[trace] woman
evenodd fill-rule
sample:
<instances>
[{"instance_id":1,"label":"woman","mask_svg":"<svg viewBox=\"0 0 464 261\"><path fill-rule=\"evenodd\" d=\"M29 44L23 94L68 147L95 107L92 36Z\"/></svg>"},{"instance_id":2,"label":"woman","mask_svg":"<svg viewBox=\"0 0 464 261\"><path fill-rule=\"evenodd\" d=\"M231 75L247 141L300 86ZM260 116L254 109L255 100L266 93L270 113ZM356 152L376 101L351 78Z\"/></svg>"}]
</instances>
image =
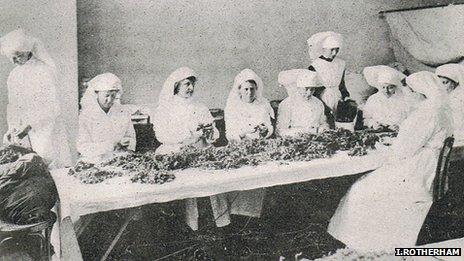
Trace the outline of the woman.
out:
<instances>
[{"instance_id":1,"label":"woman","mask_svg":"<svg viewBox=\"0 0 464 261\"><path fill-rule=\"evenodd\" d=\"M286 87L288 91L289 97L282 101L278 108L277 133L281 136L288 136L290 137L297 136L303 133L317 133L329 128L324 113L324 105L320 100L313 96L316 89L322 86L315 72L306 70L299 73L297 80L295 83L287 83ZM295 92L290 91L293 87L296 83L296 87Z\"/></svg>"},{"instance_id":2,"label":"woman","mask_svg":"<svg viewBox=\"0 0 464 261\"><path fill-rule=\"evenodd\" d=\"M93 162L98 162L110 156L116 151L126 150L135 151L136 140L135 131L131 119L130 113L125 110L117 100L120 94L122 87L121 80L115 75L111 73L104 73L95 77L88 83L88 87L81 101L82 110L79 116L79 133L77 143L77 150L86 161Z\"/></svg>"},{"instance_id":3,"label":"woman","mask_svg":"<svg viewBox=\"0 0 464 261\"><path fill-rule=\"evenodd\" d=\"M268 100L262 96L264 86L262 80L255 72L250 69L244 69L236 76L226 104L225 111L226 136L229 142L239 142L245 139L265 139L270 137L273 133L273 127L271 121L274 117L274 112ZM252 217L260 217L265 193L265 189L256 189L247 191L233 192L228 195L231 205L230 214L249 216Z\"/></svg>"},{"instance_id":4,"label":"woman","mask_svg":"<svg viewBox=\"0 0 464 261\"><path fill-rule=\"evenodd\" d=\"M464 83L464 66L459 64L447 64L437 67L435 73L441 80L447 91L449 95L449 100L452 111L454 127L454 134L455 138L460 139L464 139L464 87L460 86Z\"/></svg>"},{"instance_id":5,"label":"woman","mask_svg":"<svg viewBox=\"0 0 464 261\"><path fill-rule=\"evenodd\" d=\"M4 144L14 143L29 147L29 146L43 158L50 168L58 168L72 165L72 157L67 133L60 116L61 112L57 82L56 65L39 40L26 35L22 29L18 29L9 33L0 39L2 54L9 58L16 66L10 73L7 81L8 91L8 101L7 112L8 130L4 137Z\"/></svg>"},{"instance_id":6,"label":"woman","mask_svg":"<svg viewBox=\"0 0 464 261\"><path fill-rule=\"evenodd\" d=\"M391 151L390 158L383 166L357 181L342 200L328 227L328 232L351 248L361 251L392 251L396 247L411 247L415 245L421 227L432 203L432 186L439 154L444 140L452 134L452 121L450 117L446 96L439 80L432 72L418 72L407 77L406 82L416 92L420 93L426 97L417 110L412 113L400 126L400 131Z\"/></svg>"},{"instance_id":7,"label":"woman","mask_svg":"<svg viewBox=\"0 0 464 261\"><path fill-rule=\"evenodd\" d=\"M365 78L369 85L377 89L378 92L369 97L363 109L364 122L367 127L376 129L384 127L394 130L398 130L399 126L403 120L407 118L412 109L412 105L408 97L406 87L403 86L402 81L406 76L400 72L390 67L381 65L364 68L363 73Z\"/></svg>"},{"instance_id":8,"label":"woman","mask_svg":"<svg viewBox=\"0 0 464 261\"><path fill-rule=\"evenodd\" d=\"M235 78L233 86L228 98L224 113L226 128L226 136L229 141L238 141L245 139L267 138L273 134L273 127L271 121L274 117L274 112L268 100L262 97L263 85L261 78L255 72L250 69L243 69Z\"/></svg>"},{"instance_id":9,"label":"woman","mask_svg":"<svg viewBox=\"0 0 464 261\"><path fill-rule=\"evenodd\" d=\"M181 67L172 73L166 80L160 93L158 106L154 114L154 128L156 137L162 144L156 151L157 154L168 154L180 151L181 148L186 146L207 147L219 137L219 133L214 124L214 119L206 106L196 101L193 96L197 79L195 72L191 69L186 67ZM217 195L210 197L214 218L218 227L222 227L230 224L230 220L227 205L227 201L224 195ZM198 230L198 216L197 199L186 199L186 217L188 225L194 230Z\"/></svg>"},{"instance_id":10,"label":"woman","mask_svg":"<svg viewBox=\"0 0 464 261\"><path fill-rule=\"evenodd\" d=\"M342 44L342 37L340 34L330 31L313 34L307 41L309 48L310 57L312 61L311 65L308 69L317 72L322 84L326 88L320 93L316 93L316 97L320 98L328 108L328 113L335 114L337 110L338 102L341 100L346 100L350 95L346 88L344 79L345 73L345 61L337 57Z\"/></svg>"}]
</instances>

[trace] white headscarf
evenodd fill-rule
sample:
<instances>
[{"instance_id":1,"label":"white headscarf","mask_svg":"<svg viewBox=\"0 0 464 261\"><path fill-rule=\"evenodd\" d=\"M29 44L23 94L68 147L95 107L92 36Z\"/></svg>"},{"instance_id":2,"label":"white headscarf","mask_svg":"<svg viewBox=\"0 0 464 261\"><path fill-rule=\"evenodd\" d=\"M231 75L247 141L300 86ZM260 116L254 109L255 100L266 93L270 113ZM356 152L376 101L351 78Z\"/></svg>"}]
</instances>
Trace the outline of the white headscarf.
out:
<instances>
[{"instance_id":1,"label":"white headscarf","mask_svg":"<svg viewBox=\"0 0 464 261\"><path fill-rule=\"evenodd\" d=\"M320 32L312 35L307 41L308 46L309 50L310 60L314 60L318 58L322 55L323 51L323 48L341 48L342 46L342 42L343 38L341 34L331 31L327 31L323 32Z\"/></svg>"},{"instance_id":2,"label":"white headscarf","mask_svg":"<svg viewBox=\"0 0 464 261\"><path fill-rule=\"evenodd\" d=\"M108 91L115 90L119 91L119 96L121 95L122 83L120 79L115 75L111 73L105 73L98 75L88 82L88 87L83 96L81 103L82 111L87 110L93 110L98 108L97 103L97 96L96 91Z\"/></svg>"},{"instance_id":3,"label":"white headscarf","mask_svg":"<svg viewBox=\"0 0 464 261\"><path fill-rule=\"evenodd\" d=\"M169 105L171 100L175 95L174 93L175 83L176 83L190 77L194 77L197 78L197 76L195 72L191 69L187 67L181 67L171 73L164 83L161 91L159 95L158 106L158 107L163 106L167 104Z\"/></svg>"},{"instance_id":4,"label":"white headscarf","mask_svg":"<svg viewBox=\"0 0 464 261\"><path fill-rule=\"evenodd\" d=\"M12 58L16 52L23 52L30 51L35 58L41 61L56 70L56 66L54 61L49 54L43 44L40 40L34 37L26 35L23 29L17 29L3 36L0 40L1 53L7 57L12 60Z\"/></svg>"},{"instance_id":5,"label":"white headscarf","mask_svg":"<svg viewBox=\"0 0 464 261\"><path fill-rule=\"evenodd\" d=\"M229 94L226 105L225 109L225 113L229 112L231 115L235 108L237 108L243 105L243 101L241 101L239 90L240 86L245 82L251 80L255 81L257 86L256 95L256 99L252 102L255 104L265 104L267 111L271 118L274 118L274 112L268 101L262 95L264 85L263 84L262 80L253 70L249 69L244 69L235 77L233 86Z\"/></svg>"},{"instance_id":6,"label":"white headscarf","mask_svg":"<svg viewBox=\"0 0 464 261\"><path fill-rule=\"evenodd\" d=\"M454 81L460 85L458 86L464 85L464 65L452 63L443 65L437 67L435 72L437 76L442 76L450 79Z\"/></svg>"},{"instance_id":7,"label":"white headscarf","mask_svg":"<svg viewBox=\"0 0 464 261\"><path fill-rule=\"evenodd\" d=\"M426 71L420 71L422 72L417 72L410 75L406 78L406 82L411 89L416 92L422 94L426 96L426 101L431 101L431 104L436 105L447 105L448 101L445 89L443 88L440 80L434 73Z\"/></svg>"},{"instance_id":8,"label":"white headscarf","mask_svg":"<svg viewBox=\"0 0 464 261\"><path fill-rule=\"evenodd\" d=\"M308 69L292 69L290 70L286 70L279 73L278 78L278 83L284 86L286 89L289 96L294 96L296 93L296 82L299 74L303 72L308 71Z\"/></svg>"},{"instance_id":9,"label":"white headscarf","mask_svg":"<svg viewBox=\"0 0 464 261\"><path fill-rule=\"evenodd\" d=\"M310 87L315 88L323 86L323 85L318 76L316 72L308 70L307 70L303 72L302 72L298 75L297 82L297 87L300 88Z\"/></svg>"},{"instance_id":10,"label":"white headscarf","mask_svg":"<svg viewBox=\"0 0 464 261\"><path fill-rule=\"evenodd\" d=\"M383 65L374 66L366 67L363 70L363 74L368 84L373 87L377 89L381 89L385 84L392 84L400 87L403 85L401 81L407 76L391 67Z\"/></svg>"}]
</instances>

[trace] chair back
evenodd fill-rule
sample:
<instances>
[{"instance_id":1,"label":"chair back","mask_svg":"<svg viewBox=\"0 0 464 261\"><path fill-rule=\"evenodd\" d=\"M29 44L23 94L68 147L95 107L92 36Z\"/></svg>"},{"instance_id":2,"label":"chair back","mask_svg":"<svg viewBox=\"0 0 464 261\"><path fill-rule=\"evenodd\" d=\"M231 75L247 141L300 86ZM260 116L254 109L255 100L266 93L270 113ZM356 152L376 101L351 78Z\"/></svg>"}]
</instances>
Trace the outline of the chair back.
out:
<instances>
[{"instance_id":1,"label":"chair back","mask_svg":"<svg viewBox=\"0 0 464 261\"><path fill-rule=\"evenodd\" d=\"M439 155L437 167L436 169L436 173L433 184L433 198L434 202L442 199L448 190L448 185L449 179L448 170L450 158L451 153L454 141L454 137L449 137L445 139L444 144L441 150Z\"/></svg>"}]
</instances>

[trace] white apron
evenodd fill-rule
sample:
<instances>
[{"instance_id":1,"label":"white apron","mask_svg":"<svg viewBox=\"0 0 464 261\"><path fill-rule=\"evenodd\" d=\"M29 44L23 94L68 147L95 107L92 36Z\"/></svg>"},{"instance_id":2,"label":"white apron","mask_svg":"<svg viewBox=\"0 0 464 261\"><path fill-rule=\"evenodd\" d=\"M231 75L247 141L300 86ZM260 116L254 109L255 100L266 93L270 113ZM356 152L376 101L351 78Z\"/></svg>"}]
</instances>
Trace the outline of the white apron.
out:
<instances>
[{"instance_id":1,"label":"white apron","mask_svg":"<svg viewBox=\"0 0 464 261\"><path fill-rule=\"evenodd\" d=\"M298 97L289 97L280 103L278 112L277 127L278 134L281 136L294 136L303 133L317 130L318 129L328 129L328 125L324 113L324 106L320 100L315 97L312 97L308 100Z\"/></svg>"},{"instance_id":2,"label":"white apron","mask_svg":"<svg viewBox=\"0 0 464 261\"><path fill-rule=\"evenodd\" d=\"M184 146L193 144L189 143L193 133L199 124L213 124L214 120L207 107L201 104L174 96L168 106L161 106L157 108L154 117L154 122L155 134L157 138L162 144L156 151L157 154L167 154L177 152ZM210 196L211 205L213 212L213 216L218 227L222 227L230 224L230 219L227 199L225 194ZM196 198L185 199L186 213L186 222L190 227L194 231L198 230L198 221L199 215ZM194 144L198 146L207 146L207 144L199 142ZM217 138L219 133L215 127L215 137Z\"/></svg>"},{"instance_id":3,"label":"white apron","mask_svg":"<svg viewBox=\"0 0 464 261\"><path fill-rule=\"evenodd\" d=\"M229 141L240 141L240 135L254 129L257 125L264 124L268 129L268 138L273 132L273 127L271 121L271 117L269 113L270 103L266 100L262 98L259 102L247 103L237 102L236 106L225 111L226 136ZM230 206L230 213L233 214L259 218L261 216L265 194L265 189L255 189L251 190L232 192L228 193L228 198ZM248 134L246 138L253 139L257 139L261 138L257 132L253 134Z\"/></svg>"},{"instance_id":4,"label":"white apron","mask_svg":"<svg viewBox=\"0 0 464 261\"><path fill-rule=\"evenodd\" d=\"M7 83L8 87L8 96L7 117L9 130L21 128L30 125L32 128L26 139L30 139L30 144L35 152L39 155L48 163L50 168L58 168L72 165L72 157L67 132L60 116L61 110L57 94L56 77L53 69L44 63L33 57L25 64L14 68L9 75Z\"/></svg>"},{"instance_id":5,"label":"white apron","mask_svg":"<svg viewBox=\"0 0 464 261\"><path fill-rule=\"evenodd\" d=\"M403 120L407 118L409 114L412 110L412 106L406 96L402 94L395 94L391 97L386 97L384 93L379 92L369 97L363 109L365 121L365 125L369 127L379 127L379 125L390 126L399 126Z\"/></svg>"},{"instance_id":6,"label":"white apron","mask_svg":"<svg viewBox=\"0 0 464 261\"><path fill-rule=\"evenodd\" d=\"M338 104L338 102L342 97L339 87L343 78L344 73L345 69L345 61L338 58L335 58L331 63L325 60L320 58L318 58L313 61L312 65L315 69L323 84L325 88L321 95L321 99L332 111L336 111Z\"/></svg>"}]
</instances>

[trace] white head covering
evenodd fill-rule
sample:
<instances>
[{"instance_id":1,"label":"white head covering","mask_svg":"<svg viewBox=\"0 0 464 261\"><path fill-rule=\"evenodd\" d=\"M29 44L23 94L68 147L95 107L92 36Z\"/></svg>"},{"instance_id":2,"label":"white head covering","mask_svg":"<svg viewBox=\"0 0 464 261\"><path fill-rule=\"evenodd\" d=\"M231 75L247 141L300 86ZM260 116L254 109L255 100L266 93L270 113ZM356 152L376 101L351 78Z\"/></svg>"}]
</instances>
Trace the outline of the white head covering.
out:
<instances>
[{"instance_id":1,"label":"white head covering","mask_svg":"<svg viewBox=\"0 0 464 261\"><path fill-rule=\"evenodd\" d=\"M194 77L197 78L197 76L195 72L191 69L187 67L181 67L171 73L164 83L161 91L159 95L158 106L164 105L165 104L169 104L171 99L174 97L174 93L175 83L176 83L190 77Z\"/></svg>"},{"instance_id":2,"label":"white head covering","mask_svg":"<svg viewBox=\"0 0 464 261\"><path fill-rule=\"evenodd\" d=\"M401 81L407 76L389 66L381 65L366 67L363 70L363 74L368 84L373 87L380 89L386 84L392 84L401 87L402 85Z\"/></svg>"},{"instance_id":3,"label":"white head covering","mask_svg":"<svg viewBox=\"0 0 464 261\"><path fill-rule=\"evenodd\" d=\"M426 71L420 71L422 72L417 72L410 75L406 78L406 82L411 89L418 93L420 93L426 96L427 100L433 100L437 101L446 102L446 94L445 90L441 86L442 84L440 80L434 73Z\"/></svg>"},{"instance_id":4,"label":"white head covering","mask_svg":"<svg viewBox=\"0 0 464 261\"><path fill-rule=\"evenodd\" d=\"M21 52L30 51L35 58L41 61L55 69L56 67L55 63L51 57L48 53L40 40L31 36L27 36L22 29L17 29L7 34L0 39L1 53L11 59L15 53L19 51Z\"/></svg>"},{"instance_id":5,"label":"white head covering","mask_svg":"<svg viewBox=\"0 0 464 261\"><path fill-rule=\"evenodd\" d=\"M334 31L326 31L324 32L320 32L312 35L307 41L308 46L309 48L309 52L311 60L317 59L321 56L323 52L323 48L341 48L342 46L342 40L343 38L341 34L333 32Z\"/></svg>"},{"instance_id":6,"label":"white head covering","mask_svg":"<svg viewBox=\"0 0 464 261\"><path fill-rule=\"evenodd\" d=\"M81 102L82 111L90 109L96 109L95 105L97 104L97 96L95 91L109 91L113 90L122 91L122 83L120 79L115 75L111 73L104 73L99 75L98 75L88 82L88 87L83 96Z\"/></svg>"},{"instance_id":7,"label":"white head covering","mask_svg":"<svg viewBox=\"0 0 464 261\"><path fill-rule=\"evenodd\" d=\"M437 66L436 71L435 70L436 75L445 77L450 79L461 85L464 85L464 65L453 63L442 65L438 67Z\"/></svg>"},{"instance_id":8,"label":"white head covering","mask_svg":"<svg viewBox=\"0 0 464 261\"><path fill-rule=\"evenodd\" d=\"M244 105L240 98L239 87L245 82L251 80L255 81L257 86L256 94L256 98L253 103L260 104L258 103L263 103L267 104L267 110L272 119L274 116L274 112L268 101L262 96L263 88L264 86L262 80L253 70L249 69L244 69L235 77L233 86L229 94L226 105L225 111L231 111L238 106Z\"/></svg>"},{"instance_id":9,"label":"white head covering","mask_svg":"<svg viewBox=\"0 0 464 261\"><path fill-rule=\"evenodd\" d=\"M282 85L286 88L288 95L291 96L296 93L295 92L296 85L297 79L299 74L303 72L308 71L308 69L293 69L289 70L286 70L279 73L278 78L278 83Z\"/></svg>"},{"instance_id":10,"label":"white head covering","mask_svg":"<svg viewBox=\"0 0 464 261\"><path fill-rule=\"evenodd\" d=\"M300 88L310 87L315 88L323 86L323 85L319 79L316 72L308 70L306 70L298 75L297 82L297 87Z\"/></svg>"}]
</instances>

